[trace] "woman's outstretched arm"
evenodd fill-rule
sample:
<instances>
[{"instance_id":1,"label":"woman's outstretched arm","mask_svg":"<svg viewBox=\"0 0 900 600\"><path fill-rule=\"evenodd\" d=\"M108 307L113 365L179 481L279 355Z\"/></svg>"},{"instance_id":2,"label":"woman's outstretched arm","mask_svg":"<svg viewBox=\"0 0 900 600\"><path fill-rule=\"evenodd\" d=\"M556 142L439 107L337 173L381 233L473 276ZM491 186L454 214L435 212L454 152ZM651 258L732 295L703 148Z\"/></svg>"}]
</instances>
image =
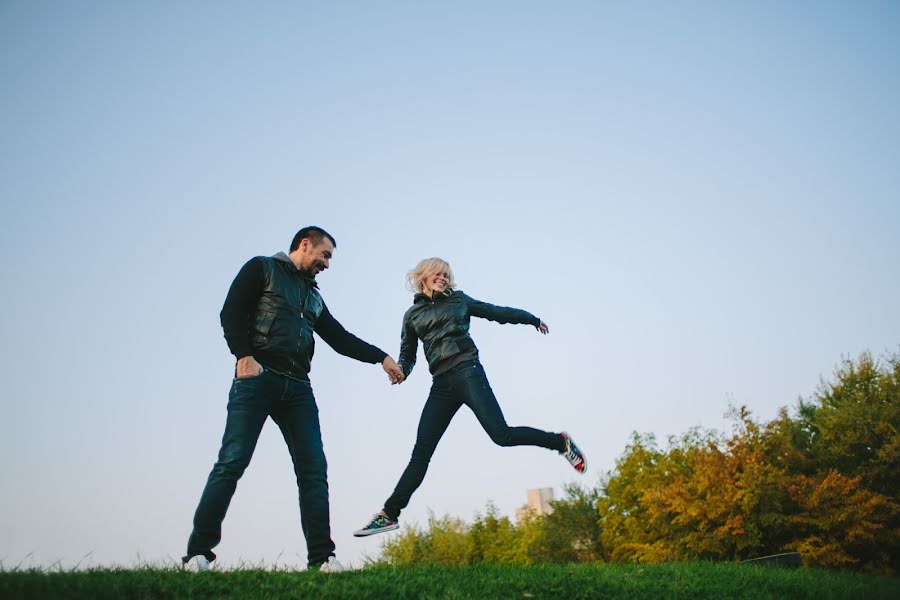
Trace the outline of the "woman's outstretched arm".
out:
<instances>
[{"instance_id":1,"label":"woman's outstretched arm","mask_svg":"<svg viewBox=\"0 0 900 600\"><path fill-rule=\"evenodd\" d=\"M517 308L497 306L486 302L480 301L463 294L468 308L469 315L490 320L503 324L509 323L516 324L527 324L535 327L545 333L546 326L538 317L527 311Z\"/></svg>"}]
</instances>

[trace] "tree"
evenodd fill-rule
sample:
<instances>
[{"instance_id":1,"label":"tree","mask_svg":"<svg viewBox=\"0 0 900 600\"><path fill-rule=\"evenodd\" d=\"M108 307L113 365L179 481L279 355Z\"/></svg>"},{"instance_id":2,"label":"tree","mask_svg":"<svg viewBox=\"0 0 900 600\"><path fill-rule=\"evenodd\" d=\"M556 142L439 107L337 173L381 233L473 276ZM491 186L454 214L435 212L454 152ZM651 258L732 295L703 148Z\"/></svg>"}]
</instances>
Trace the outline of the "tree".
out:
<instances>
[{"instance_id":1,"label":"tree","mask_svg":"<svg viewBox=\"0 0 900 600\"><path fill-rule=\"evenodd\" d=\"M456 565L472 563L473 548L465 523L459 519L446 515L439 519L431 513L427 531L422 531L416 526L410 527L396 536L387 538L382 544L380 557L377 562L395 565L433 564Z\"/></svg>"},{"instance_id":2,"label":"tree","mask_svg":"<svg viewBox=\"0 0 900 600\"><path fill-rule=\"evenodd\" d=\"M554 503L551 515L530 515L516 527L492 505L469 526L452 518L430 519L428 531L409 530L384 546L384 559L393 564L491 562L527 564L553 562L615 561L644 562L708 559L735 560L790 550L799 551L808 565L895 574L900 568L900 352L879 363L865 352L856 360L844 359L831 382L822 382L811 400L800 399L794 416L784 407L770 423L754 422L745 406L731 411L735 424L730 434L694 429L680 437L669 438L666 450L659 449L653 436L635 433L612 472L592 490L568 485L565 498Z\"/></svg>"},{"instance_id":3,"label":"tree","mask_svg":"<svg viewBox=\"0 0 900 600\"><path fill-rule=\"evenodd\" d=\"M520 546L518 538L519 533L508 517L499 515L496 506L489 502L485 515L477 515L473 524L469 527L468 532L472 547L472 561L505 564L517 563L522 564L526 562L526 554Z\"/></svg>"},{"instance_id":4,"label":"tree","mask_svg":"<svg viewBox=\"0 0 900 600\"><path fill-rule=\"evenodd\" d=\"M770 436L768 428L762 428L752 420L745 406L732 412L737 424L730 438L720 439L710 435L705 439L689 436L669 452L681 454L688 468L670 483L647 493L646 502L651 515L664 515L667 519L653 518L652 523L667 523L667 530L658 533L667 537L675 559L741 559L779 551L784 540L785 507L790 500L786 490L787 473L774 458L781 450L778 438Z\"/></svg>"},{"instance_id":5,"label":"tree","mask_svg":"<svg viewBox=\"0 0 900 600\"><path fill-rule=\"evenodd\" d=\"M598 513L596 506L602 492L599 484L591 488L584 488L577 484L568 484L563 487L564 498L550 502L554 511L540 520L540 535L533 538L528 545L530 552L537 558L536 562L564 563L575 562L597 562L609 560L601 541Z\"/></svg>"},{"instance_id":6,"label":"tree","mask_svg":"<svg viewBox=\"0 0 900 600\"><path fill-rule=\"evenodd\" d=\"M668 535L670 517L650 509L649 495L682 477L689 475L690 466L681 453L664 453L657 448L654 436L634 433L631 442L616 463L615 470L605 481L601 497L597 500L598 524L601 531L601 544L609 552L610 560L628 562L658 562L676 558L670 543L673 538Z\"/></svg>"},{"instance_id":7,"label":"tree","mask_svg":"<svg viewBox=\"0 0 900 600\"><path fill-rule=\"evenodd\" d=\"M824 477L812 478L800 475L796 477L790 487L790 492L800 505L801 511L791 517L795 539L786 548L800 552L806 564L827 568L851 568L880 573L889 573L898 571L898 541L900 534L896 527L899 506L894 499L861 487L862 477L849 478L832 469Z\"/></svg>"},{"instance_id":8,"label":"tree","mask_svg":"<svg viewBox=\"0 0 900 600\"><path fill-rule=\"evenodd\" d=\"M798 409L798 421L806 436L804 446L810 457L822 471L833 469L848 477L860 476L863 487L897 498L900 493L900 353L888 357L882 365L868 353L862 353L856 362L846 358L835 372L835 381L831 383L822 382L813 399L808 401L801 400Z\"/></svg>"},{"instance_id":9,"label":"tree","mask_svg":"<svg viewBox=\"0 0 900 600\"><path fill-rule=\"evenodd\" d=\"M822 383L812 401L800 401L794 420L784 408L771 423L757 424L744 407L732 412L737 424L730 437L695 430L680 438L670 439L667 451L659 451L652 436L635 435L608 480L598 504L602 542L613 560L648 561L698 559L739 559L791 549L801 550L808 564L896 573L900 554L900 515L897 496L900 483L900 355L894 355L880 365L866 352L855 361L845 360L830 383Z\"/></svg>"}]
</instances>

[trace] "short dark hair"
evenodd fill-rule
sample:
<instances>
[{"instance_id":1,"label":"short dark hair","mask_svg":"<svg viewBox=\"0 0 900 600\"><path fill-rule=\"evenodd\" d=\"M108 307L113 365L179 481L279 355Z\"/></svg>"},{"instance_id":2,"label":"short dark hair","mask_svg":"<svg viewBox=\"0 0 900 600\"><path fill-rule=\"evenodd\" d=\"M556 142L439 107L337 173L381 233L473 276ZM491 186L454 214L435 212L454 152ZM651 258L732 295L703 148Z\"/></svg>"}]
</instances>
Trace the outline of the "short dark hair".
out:
<instances>
[{"instance_id":1,"label":"short dark hair","mask_svg":"<svg viewBox=\"0 0 900 600\"><path fill-rule=\"evenodd\" d=\"M323 238L327 237L336 249L337 244L334 238L322 228L315 226L308 226L299 230L295 235L291 243L290 252L296 251L303 239L309 239L313 245L317 245L321 243Z\"/></svg>"}]
</instances>

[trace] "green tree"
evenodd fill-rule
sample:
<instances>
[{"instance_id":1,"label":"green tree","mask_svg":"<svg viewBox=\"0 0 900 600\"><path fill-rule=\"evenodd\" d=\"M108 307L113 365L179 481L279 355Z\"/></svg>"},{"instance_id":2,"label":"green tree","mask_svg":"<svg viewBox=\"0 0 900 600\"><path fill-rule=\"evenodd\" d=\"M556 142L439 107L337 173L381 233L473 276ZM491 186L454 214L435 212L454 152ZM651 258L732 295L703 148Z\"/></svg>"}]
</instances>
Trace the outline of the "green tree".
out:
<instances>
[{"instance_id":1,"label":"green tree","mask_svg":"<svg viewBox=\"0 0 900 600\"><path fill-rule=\"evenodd\" d=\"M572 562L600 562L609 559L601 541L598 513L596 506L602 492L599 484L590 488L585 488L577 484L568 484L563 487L564 498L550 502L554 511L539 521L541 526L540 535L529 544L533 556L540 559L535 562L567 563Z\"/></svg>"},{"instance_id":2,"label":"green tree","mask_svg":"<svg viewBox=\"0 0 900 600\"><path fill-rule=\"evenodd\" d=\"M518 532L508 517L499 515L497 508L492 503L488 503L487 509L484 515L477 515L473 524L469 527L468 532L473 550L471 559L475 562L484 562L506 564L523 564L527 562L518 539Z\"/></svg>"},{"instance_id":3,"label":"green tree","mask_svg":"<svg viewBox=\"0 0 900 600\"><path fill-rule=\"evenodd\" d=\"M424 531L414 526L393 537L388 537L382 544L382 551L378 562L397 565L434 564L453 565L470 564L473 560L472 538L468 535L466 524L461 520L447 515L437 519L432 513L429 517L428 529Z\"/></svg>"},{"instance_id":4,"label":"green tree","mask_svg":"<svg viewBox=\"0 0 900 600\"><path fill-rule=\"evenodd\" d=\"M900 492L900 353L890 356L882 363L875 361L869 353L864 353L855 361L846 358L835 372L835 381L828 383L823 381L813 399L799 402L798 417L800 430L806 434L801 444L820 471L836 470L847 477L859 476L864 487L896 498Z\"/></svg>"}]
</instances>

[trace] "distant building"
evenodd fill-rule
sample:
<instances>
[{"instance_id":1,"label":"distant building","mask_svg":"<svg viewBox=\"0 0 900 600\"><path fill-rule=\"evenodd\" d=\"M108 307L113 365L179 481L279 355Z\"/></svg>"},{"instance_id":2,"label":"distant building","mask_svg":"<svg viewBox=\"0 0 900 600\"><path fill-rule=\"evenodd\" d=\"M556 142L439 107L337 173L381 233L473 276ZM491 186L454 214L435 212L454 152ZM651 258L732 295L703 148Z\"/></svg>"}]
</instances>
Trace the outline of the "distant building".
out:
<instances>
[{"instance_id":1,"label":"distant building","mask_svg":"<svg viewBox=\"0 0 900 600\"><path fill-rule=\"evenodd\" d=\"M531 489L527 491L527 504L521 507L516 510L516 522L521 523L524 519L527 513L530 512L536 515L547 515L552 513L553 509L550 503L554 498L553 488L541 488Z\"/></svg>"}]
</instances>

